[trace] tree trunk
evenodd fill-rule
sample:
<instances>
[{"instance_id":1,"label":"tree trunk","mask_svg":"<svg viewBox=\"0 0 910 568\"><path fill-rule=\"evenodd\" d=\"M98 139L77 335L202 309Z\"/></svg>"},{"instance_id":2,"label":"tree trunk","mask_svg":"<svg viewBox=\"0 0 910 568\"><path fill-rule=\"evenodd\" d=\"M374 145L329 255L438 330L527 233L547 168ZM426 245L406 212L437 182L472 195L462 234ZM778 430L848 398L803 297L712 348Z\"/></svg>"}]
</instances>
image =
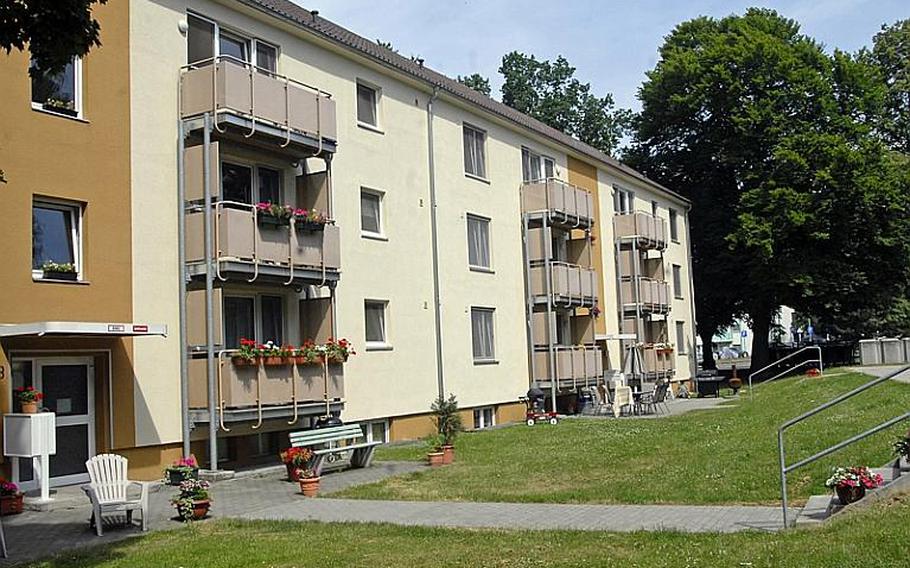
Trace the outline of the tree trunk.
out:
<instances>
[{"instance_id":1,"label":"tree trunk","mask_svg":"<svg viewBox=\"0 0 910 568\"><path fill-rule=\"evenodd\" d=\"M705 370L714 370L717 368L713 350L713 337L717 329L713 330L699 330L699 336L702 342L702 368Z\"/></svg>"},{"instance_id":2,"label":"tree trunk","mask_svg":"<svg viewBox=\"0 0 910 568\"><path fill-rule=\"evenodd\" d=\"M750 372L754 372L769 364L770 360L769 347L769 335L773 312L773 310L760 310L755 313L750 313L752 321L752 334L753 334Z\"/></svg>"}]
</instances>

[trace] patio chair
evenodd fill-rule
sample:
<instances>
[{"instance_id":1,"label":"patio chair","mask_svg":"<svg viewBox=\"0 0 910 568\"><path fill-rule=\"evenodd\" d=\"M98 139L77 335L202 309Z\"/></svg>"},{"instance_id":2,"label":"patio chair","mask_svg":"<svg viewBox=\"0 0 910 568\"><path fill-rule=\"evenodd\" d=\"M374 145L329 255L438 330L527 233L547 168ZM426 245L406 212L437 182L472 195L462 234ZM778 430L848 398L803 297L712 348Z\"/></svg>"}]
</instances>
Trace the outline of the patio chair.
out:
<instances>
[{"instance_id":1,"label":"patio chair","mask_svg":"<svg viewBox=\"0 0 910 568\"><path fill-rule=\"evenodd\" d=\"M616 385L614 398L612 403L614 416L618 418L621 414L623 408L631 408L634 403L631 387L624 385Z\"/></svg>"},{"instance_id":2,"label":"patio chair","mask_svg":"<svg viewBox=\"0 0 910 568\"><path fill-rule=\"evenodd\" d=\"M602 384L592 389L591 388L595 401L594 409L592 414L597 415L607 415L612 409L612 402L609 397L609 394L606 388Z\"/></svg>"},{"instance_id":3,"label":"patio chair","mask_svg":"<svg viewBox=\"0 0 910 568\"><path fill-rule=\"evenodd\" d=\"M639 398L638 405L642 413L648 413L649 410L654 413L659 413L660 405L664 405L666 411L669 415L669 408L666 403L666 397L669 386L669 383L660 383L651 391L643 393Z\"/></svg>"},{"instance_id":4,"label":"patio chair","mask_svg":"<svg viewBox=\"0 0 910 568\"><path fill-rule=\"evenodd\" d=\"M125 457L113 454L99 454L85 462L91 483L81 486L92 503L92 516L89 523L95 528L97 536L103 536L102 514L125 513L128 524L132 524L132 515L135 510L140 510L143 531L148 531L148 483L127 480L128 461ZM139 492L138 496L129 494L129 488L137 488Z\"/></svg>"}]
</instances>

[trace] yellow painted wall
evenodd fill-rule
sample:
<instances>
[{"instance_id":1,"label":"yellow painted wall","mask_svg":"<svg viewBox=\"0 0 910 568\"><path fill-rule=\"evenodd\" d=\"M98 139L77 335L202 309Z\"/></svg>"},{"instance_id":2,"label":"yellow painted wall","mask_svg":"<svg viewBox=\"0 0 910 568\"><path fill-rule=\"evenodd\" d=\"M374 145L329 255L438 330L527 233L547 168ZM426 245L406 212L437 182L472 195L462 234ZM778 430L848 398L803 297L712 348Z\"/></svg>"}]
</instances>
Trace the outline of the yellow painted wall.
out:
<instances>
[{"instance_id":1,"label":"yellow painted wall","mask_svg":"<svg viewBox=\"0 0 910 568\"><path fill-rule=\"evenodd\" d=\"M593 266L598 278L598 290L604 290L605 275L601 248L609 245L602 238L601 223L613 221L610 215L603 219L600 213L600 202L598 198L598 176L596 167L573 157L569 155L567 164L569 183L591 192L594 198L594 217L596 221L591 231L593 239ZM607 314L605 298L599 298L599 306L603 314L595 320L595 334L607 334L604 314Z\"/></svg>"}]
</instances>

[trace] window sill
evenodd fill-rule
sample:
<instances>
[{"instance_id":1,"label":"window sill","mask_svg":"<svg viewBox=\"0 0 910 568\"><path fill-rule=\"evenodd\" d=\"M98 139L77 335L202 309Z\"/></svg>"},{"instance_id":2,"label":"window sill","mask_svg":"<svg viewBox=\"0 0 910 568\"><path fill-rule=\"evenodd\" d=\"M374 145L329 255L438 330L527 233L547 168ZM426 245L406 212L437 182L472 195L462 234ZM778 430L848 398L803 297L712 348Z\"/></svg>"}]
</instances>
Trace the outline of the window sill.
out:
<instances>
[{"instance_id":1,"label":"window sill","mask_svg":"<svg viewBox=\"0 0 910 568\"><path fill-rule=\"evenodd\" d=\"M389 240L387 236L383 234L363 231L361 233L361 237L365 239L387 242Z\"/></svg>"},{"instance_id":2,"label":"window sill","mask_svg":"<svg viewBox=\"0 0 910 568\"><path fill-rule=\"evenodd\" d=\"M671 242L674 244L680 244L681 241L678 239L672 239L671 237Z\"/></svg>"},{"instance_id":3,"label":"window sill","mask_svg":"<svg viewBox=\"0 0 910 568\"><path fill-rule=\"evenodd\" d=\"M487 178L482 177L468 172L465 172L465 177L466 177L470 179L490 185L491 181Z\"/></svg>"},{"instance_id":4,"label":"window sill","mask_svg":"<svg viewBox=\"0 0 910 568\"><path fill-rule=\"evenodd\" d=\"M358 127L363 129L377 134L384 135L385 131L379 127L375 125L371 125L371 124L358 121L357 124Z\"/></svg>"},{"instance_id":5,"label":"window sill","mask_svg":"<svg viewBox=\"0 0 910 568\"><path fill-rule=\"evenodd\" d=\"M684 297L682 296L674 296L674 299L677 300L684 300Z\"/></svg>"},{"instance_id":6,"label":"window sill","mask_svg":"<svg viewBox=\"0 0 910 568\"><path fill-rule=\"evenodd\" d=\"M476 366L491 365L498 365L499 361L495 359L484 359L480 360L476 359L472 362Z\"/></svg>"},{"instance_id":7,"label":"window sill","mask_svg":"<svg viewBox=\"0 0 910 568\"><path fill-rule=\"evenodd\" d=\"M495 270L491 268L487 267L469 265L469 271L487 274L495 274Z\"/></svg>"},{"instance_id":8,"label":"window sill","mask_svg":"<svg viewBox=\"0 0 910 568\"><path fill-rule=\"evenodd\" d=\"M44 106L33 103L32 106L32 110L40 113L62 118L67 119L86 124L90 123L87 119L83 118L80 113L80 115L74 116L60 112L56 112L52 110L42 107Z\"/></svg>"},{"instance_id":9,"label":"window sill","mask_svg":"<svg viewBox=\"0 0 910 568\"><path fill-rule=\"evenodd\" d=\"M36 283L62 284L75 285L89 285L91 281L83 280L74 280L54 279L38 277L32 277L32 281Z\"/></svg>"},{"instance_id":10,"label":"window sill","mask_svg":"<svg viewBox=\"0 0 910 568\"><path fill-rule=\"evenodd\" d=\"M392 351L394 347L390 344L386 343L367 343L365 346L365 351L369 352L378 351Z\"/></svg>"}]
</instances>

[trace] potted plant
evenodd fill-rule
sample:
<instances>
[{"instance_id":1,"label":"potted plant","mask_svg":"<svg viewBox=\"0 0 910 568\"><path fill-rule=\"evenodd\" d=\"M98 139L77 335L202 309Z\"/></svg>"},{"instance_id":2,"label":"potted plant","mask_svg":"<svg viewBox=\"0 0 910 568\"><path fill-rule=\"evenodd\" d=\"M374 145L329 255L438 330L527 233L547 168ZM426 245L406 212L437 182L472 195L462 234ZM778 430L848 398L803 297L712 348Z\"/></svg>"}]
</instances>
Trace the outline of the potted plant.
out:
<instances>
[{"instance_id":1,"label":"potted plant","mask_svg":"<svg viewBox=\"0 0 910 568\"><path fill-rule=\"evenodd\" d=\"M436 434L428 437L426 440L428 451L427 455L428 463L431 467L436 467L444 465L445 452L441 449L444 442L444 437L440 434Z\"/></svg>"},{"instance_id":2,"label":"potted plant","mask_svg":"<svg viewBox=\"0 0 910 568\"><path fill-rule=\"evenodd\" d=\"M261 202L256 205L257 219L257 223L262 227L275 227L288 226L295 211L290 206L273 204L269 202Z\"/></svg>"},{"instance_id":3,"label":"potted plant","mask_svg":"<svg viewBox=\"0 0 910 568\"><path fill-rule=\"evenodd\" d=\"M834 489L841 503L845 505L858 501L863 498L867 489L873 489L882 485L883 481L881 474L872 474L866 466L855 466L847 468L842 467L834 468L832 476L825 483L826 487Z\"/></svg>"},{"instance_id":4,"label":"potted plant","mask_svg":"<svg viewBox=\"0 0 910 568\"><path fill-rule=\"evenodd\" d=\"M256 341L245 338L240 338L240 347L231 358L232 362L235 366L255 366L259 364L260 354Z\"/></svg>"},{"instance_id":5,"label":"potted plant","mask_svg":"<svg viewBox=\"0 0 910 568\"><path fill-rule=\"evenodd\" d=\"M0 479L0 515L8 515L21 513L23 510L23 493L19 491L17 484L6 480Z\"/></svg>"},{"instance_id":6,"label":"potted plant","mask_svg":"<svg viewBox=\"0 0 910 568\"><path fill-rule=\"evenodd\" d=\"M299 481L298 474L299 471L307 469L309 463L313 456L313 452L310 448L296 447L292 447L280 453L280 458L286 467L289 481Z\"/></svg>"},{"instance_id":7,"label":"potted plant","mask_svg":"<svg viewBox=\"0 0 910 568\"><path fill-rule=\"evenodd\" d=\"M75 265L71 263L56 263L52 261L47 261L42 264L43 279L75 281L78 279L78 274Z\"/></svg>"},{"instance_id":8,"label":"potted plant","mask_svg":"<svg viewBox=\"0 0 910 568\"><path fill-rule=\"evenodd\" d=\"M211 500L209 492L210 485L206 480L193 479L189 479L182 482L179 486L180 491L178 495L171 499L171 503L177 511L179 517L185 521L196 520L202 519L207 515L211 505Z\"/></svg>"},{"instance_id":9,"label":"potted plant","mask_svg":"<svg viewBox=\"0 0 910 568\"><path fill-rule=\"evenodd\" d=\"M895 452L899 457L898 467L904 464L899 463L901 457L905 463L910 461L910 430L904 437L898 440L892 445Z\"/></svg>"},{"instance_id":10,"label":"potted plant","mask_svg":"<svg viewBox=\"0 0 910 568\"><path fill-rule=\"evenodd\" d=\"M189 457L182 457L165 468L165 480L168 485L176 486L180 485L183 481L191 479L198 479L199 466L195 456L191 454Z\"/></svg>"},{"instance_id":11,"label":"potted plant","mask_svg":"<svg viewBox=\"0 0 910 568\"><path fill-rule=\"evenodd\" d=\"M324 350L327 362L330 363L346 363L350 355L356 354L352 347L350 342L344 338L338 339L329 338L324 346Z\"/></svg>"},{"instance_id":12,"label":"potted plant","mask_svg":"<svg viewBox=\"0 0 910 568\"><path fill-rule=\"evenodd\" d=\"M306 497L315 497L318 493L320 481L320 477L316 475L314 470L307 468L297 469L296 473L302 494Z\"/></svg>"},{"instance_id":13,"label":"potted plant","mask_svg":"<svg viewBox=\"0 0 910 568\"><path fill-rule=\"evenodd\" d=\"M290 348L276 345L271 340L264 344L257 346L263 365L268 366L279 366L288 364L291 353Z\"/></svg>"},{"instance_id":14,"label":"potted plant","mask_svg":"<svg viewBox=\"0 0 910 568\"><path fill-rule=\"evenodd\" d=\"M25 414L33 414L38 412L40 402L44 397L43 393L37 390L32 386L25 387L18 387L15 389L16 397L20 404L21 412Z\"/></svg>"},{"instance_id":15,"label":"potted plant","mask_svg":"<svg viewBox=\"0 0 910 568\"><path fill-rule=\"evenodd\" d=\"M293 351L292 356L293 362L298 365L306 365L317 364L319 361L317 347L314 341L310 339L308 339L299 347Z\"/></svg>"},{"instance_id":16,"label":"potted plant","mask_svg":"<svg viewBox=\"0 0 910 568\"><path fill-rule=\"evenodd\" d=\"M444 453L444 463L449 464L454 461L454 443L457 436L463 429L463 425L461 416L458 410L458 404L454 393L447 398L440 396L434 401L431 407L437 432L442 438L441 448Z\"/></svg>"},{"instance_id":17,"label":"potted plant","mask_svg":"<svg viewBox=\"0 0 910 568\"><path fill-rule=\"evenodd\" d=\"M48 98L42 105L43 108L52 112L63 114L74 117L78 115L76 110L74 101L66 99Z\"/></svg>"},{"instance_id":18,"label":"potted plant","mask_svg":"<svg viewBox=\"0 0 910 568\"><path fill-rule=\"evenodd\" d=\"M327 216L314 208L312 209L294 209L293 215L295 222L295 229L298 231L306 231L310 232L317 231L324 231L325 225L329 222Z\"/></svg>"}]
</instances>

